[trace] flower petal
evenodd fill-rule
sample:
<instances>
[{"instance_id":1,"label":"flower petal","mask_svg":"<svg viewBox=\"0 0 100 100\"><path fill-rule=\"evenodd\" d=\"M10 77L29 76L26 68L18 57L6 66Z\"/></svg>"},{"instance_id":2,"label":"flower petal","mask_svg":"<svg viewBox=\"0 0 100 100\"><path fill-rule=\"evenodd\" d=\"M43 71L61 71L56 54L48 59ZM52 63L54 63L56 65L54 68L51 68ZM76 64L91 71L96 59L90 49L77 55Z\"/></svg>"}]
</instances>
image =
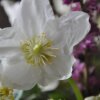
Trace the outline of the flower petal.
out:
<instances>
[{"instance_id":1,"label":"flower petal","mask_svg":"<svg viewBox=\"0 0 100 100\"><path fill-rule=\"evenodd\" d=\"M0 29L0 40L12 37L13 33L13 28L9 28L11 27L8 28Z\"/></svg>"},{"instance_id":2,"label":"flower petal","mask_svg":"<svg viewBox=\"0 0 100 100\"><path fill-rule=\"evenodd\" d=\"M16 34L16 31L15 33L14 28L10 27L9 28L1 29L0 30L0 58L4 57L5 56L10 54L8 53L15 52L19 49L19 44L21 43L19 43L21 39L20 40L20 35Z\"/></svg>"},{"instance_id":3,"label":"flower petal","mask_svg":"<svg viewBox=\"0 0 100 100\"><path fill-rule=\"evenodd\" d=\"M95 96L93 96L85 98L85 100L96 100Z\"/></svg>"},{"instance_id":4,"label":"flower petal","mask_svg":"<svg viewBox=\"0 0 100 100\"><path fill-rule=\"evenodd\" d=\"M56 17L56 19L48 21L48 23L47 23L45 28L44 31L49 39L53 42L53 45L59 48L60 47L61 49L62 45L63 47L66 41L66 34L61 32L61 27L58 19Z\"/></svg>"},{"instance_id":5,"label":"flower petal","mask_svg":"<svg viewBox=\"0 0 100 100\"><path fill-rule=\"evenodd\" d=\"M0 60L0 79L1 81L1 77L3 68L1 64L1 57Z\"/></svg>"},{"instance_id":6,"label":"flower petal","mask_svg":"<svg viewBox=\"0 0 100 100\"><path fill-rule=\"evenodd\" d=\"M60 23L62 27L61 31L63 32L61 33L66 33L66 39L67 47L71 49L72 51L73 46L75 46L77 44L86 36L90 29L89 18L88 14L85 13L80 11L74 11L76 12L71 12L67 15L62 16L60 19Z\"/></svg>"},{"instance_id":7,"label":"flower petal","mask_svg":"<svg viewBox=\"0 0 100 100\"><path fill-rule=\"evenodd\" d=\"M53 12L49 3L49 0L23 0L21 4L21 7L18 15L16 19L15 24L17 24L17 26L21 27L26 33L27 34L31 36L33 36L33 34L35 34L42 33L45 25L48 20L54 19L54 17Z\"/></svg>"},{"instance_id":8,"label":"flower petal","mask_svg":"<svg viewBox=\"0 0 100 100\"><path fill-rule=\"evenodd\" d=\"M62 54L58 54L57 58L53 61L53 63L47 66L43 67L43 71L42 75L43 73L42 78L39 83L41 86L45 86L57 80L69 79L67 78L71 77L72 71L72 66L74 62L74 60L72 56L68 54L66 55Z\"/></svg>"},{"instance_id":9,"label":"flower petal","mask_svg":"<svg viewBox=\"0 0 100 100\"><path fill-rule=\"evenodd\" d=\"M41 72L38 67L34 67L26 63L25 62L23 56L20 56L22 55L18 52L16 53L12 53L14 54L9 55L9 57L4 58L2 61L2 65L3 69L2 74L2 80L4 85L17 89L25 89L23 90L28 89L32 88L35 84L36 84L40 77L40 72ZM10 84L11 83L13 84Z\"/></svg>"},{"instance_id":10,"label":"flower petal","mask_svg":"<svg viewBox=\"0 0 100 100\"><path fill-rule=\"evenodd\" d=\"M8 87L13 89L24 90L29 90L33 87L34 87L35 84L25 84L15 83L8 79L4 79L2 83L4 85L2 86Z\"/></svg>"},{"instance_id":11,"label":"flower petal","mask_svg":"<svg viewBox=\"0 0 100 100\"><path fill-rule=\"evenodd\" d=\"M59 85L59 81L54 81L56 82L51 83L48 85L44 87L40 85L38 85L39 87L42 91L42 92L51 91L55 90L58 86Z\"/></svg>"}]
</instances>

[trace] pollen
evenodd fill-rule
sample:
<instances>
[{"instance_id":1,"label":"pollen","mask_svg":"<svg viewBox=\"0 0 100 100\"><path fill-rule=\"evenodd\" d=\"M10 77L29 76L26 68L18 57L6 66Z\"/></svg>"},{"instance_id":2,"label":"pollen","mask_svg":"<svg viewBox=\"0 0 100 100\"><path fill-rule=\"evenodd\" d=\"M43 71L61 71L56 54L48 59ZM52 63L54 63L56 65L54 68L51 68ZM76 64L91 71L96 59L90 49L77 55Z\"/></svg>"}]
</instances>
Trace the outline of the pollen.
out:
<instances>
[{"instance_id":1,"label":"pollen","mask_svg":"<svg viewBox=\"0 0 100 100\"><path fill-rule=\"evenodd\" d=\"M52 63L53 59L56 58L56 53L55 53L58 49L59 48L55 48L52 46L53 42L47 38L45 33L42 33L42 34L38 36L34 36L34 37L28 40L22 42L21 45L21 50L23 53L25 59L28 64L30 64L38 66L45 65L49 63Z\"/></svg>"},{"instance_id":2,"label":"pollen","mask_svg":"<svg viewBox=\"0 0 100 100\"><path fill-rule=\"evenodd\" d=\"M13 91L13 89L11 89L4 87L0 87L0 100L14 100Z\"/></svg>"}]
</instances>

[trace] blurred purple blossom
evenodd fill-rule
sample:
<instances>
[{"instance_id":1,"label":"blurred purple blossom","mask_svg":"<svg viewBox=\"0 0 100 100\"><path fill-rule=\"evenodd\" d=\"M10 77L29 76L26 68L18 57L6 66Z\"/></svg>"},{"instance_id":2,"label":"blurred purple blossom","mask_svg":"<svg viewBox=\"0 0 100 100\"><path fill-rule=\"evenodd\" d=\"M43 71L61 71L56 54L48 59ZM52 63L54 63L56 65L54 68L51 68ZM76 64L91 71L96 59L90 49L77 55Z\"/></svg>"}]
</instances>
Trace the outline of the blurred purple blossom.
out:
<instances>
[{"instance_id":1,"label":"blurred purple blossom","mask_svg":"<svg viewBox=\"0 0 100 100\"><path fill-rule=\"evenodd\" d=\"M85 70L84 70L86 66L85 67L85 63L80 61L77 59L76 63L74 65L72 77L76 82L80 90L84 90L85 88L85 87L82 82L83 81L84 81L84 79L83 76ZM82 81L81 79L82 79L83 79Z\"/></svg>"},{"instance_id":2,"label":"blurred purple blossom","mask_svg":"<svg viewBox=\"0 0 100 100\"><path fill-rule=\"evenodd\" d=\"M73 0L63 0L63 3L66 4L70 4Z\"/></svg>"},{"instance_id":3,"label":"blurred purple blossom","mask_svg":"<svg viewBox=\"0 0 100 100\"><path fill-rule=\"evenodd\" d=\"M71 6L71 10L74 11L80 11L81 9L81 7L80 2L74 2L76 3L72 3Z\"/></svg>"},{"instance_id":4,"label":"blurred purple blossom","mask_svg":"<svg viewBox=\"0 0 100 100\"><path fill-rule=\"evenodd\" d=\"M86 7L87 9L88 7L88 11L91 12L98 9L98 7L97 0L87 0L85 5Z\"/></svg>"},{"instance_id":5,"label":"blurred purple blossom","mask_svg":"<svg viewBox=\"0 0 100 100\"><path fill-rule=\"evenodd\" d=\"M87 13L91 16L91 20L93 18L94 20L94 17L98 16L96 15L100 13L100 2L97 1L99 0L87 0L85 4L84 3L84 8Z\"/></svg>"},{"instance_id":6,"label":"blurred purple blossom","mask_svg":"<svg viewBox=\"0 0 100 100\"><path fill-rule=\"evenodd\" d=\"M98 5L98 12L100 15L100 2Z\"/></svg>"},{"instance_id":7,"label":"blurred purple blossom","mask_svg":"<svg viewBox=\"0 0 100 100\"><path fill-rule=\"evenodd\" d=\"M74 63L74 67L72 77L77 81L79 81L80 75L82 73L85 66L85 63L83 63L78 60L77 60L75 64Z\"/></svg>"}]
</instances>

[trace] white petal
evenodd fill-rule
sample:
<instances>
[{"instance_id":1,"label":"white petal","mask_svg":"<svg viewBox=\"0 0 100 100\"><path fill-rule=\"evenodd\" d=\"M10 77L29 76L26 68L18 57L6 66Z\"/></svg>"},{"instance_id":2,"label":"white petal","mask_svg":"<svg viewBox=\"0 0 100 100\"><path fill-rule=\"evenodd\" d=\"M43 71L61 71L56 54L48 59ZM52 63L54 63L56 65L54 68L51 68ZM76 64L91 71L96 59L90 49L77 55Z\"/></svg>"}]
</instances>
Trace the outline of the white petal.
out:
<instances>
[{"instance_id":1,"label":"white petal","mask_svg":"<svg viewBox=\"0 0 100 100\"><path fill-rule=\"evenodd\" d=\"M14 89L25 90L29 90L33 87L34 87L35 84L21 84L20 86L20 83L17 84L6 78L4 79L1 80L1 81L3 85L3 86L8 87Z\"/></svg>"},{"instance_id":2,"label":"white petal","mask_svg":"<svg viewBox=\"0 0 100 100\"><path fill-rule=\"evenodd\" d=\"M0 60L0 80L1 82L1 77L3 68L1 64L1 57Z\"/></svg>"},{"instance_id":3,"label":"white petal","mask_svg":"<svg viewBox=\"0 0 100 100\"><path fill-rule=\"evenodd\" d=\"M16 25L17 23L17 26L21 27L26 33L27 34L31 36L33 36L35 34L42 33L45 25L48 20L54 19L54 17L53 12L49 3L49 0L23 0L21 4L21 8L19 9L21 9L19 13L15 22Z\"/></svg>"},{"instance_id":4,"label":"white petal","mask_svg":"<svg viewBox=\"0 0 100 100\"><path fill-rule=\"evenodd\" d=\"M53 19L55 20L48 21L48 23L47 23L45 28L44 31L49 39L52 41L54 46L57 45L55 46L61 48L63 45L64 47L64 45L66 41L66 34L64 33L62 33L60 24L58 19Z\"/></svg>"},{"instance_id":5,"label":"white petal","mask_svg":"<svg viewBox=\"0 0 100 100\"><path fill-rule=\"evenodd\" d=\"M19 48L18 48L20 43L20 39L21 41L20 36L21 35L19 35L15 32L14 28L10 27L11 28L0 29L0 58L1 58L7 55L12 52L16 52Z\"/></svg>"},{"instance_id":6,"label":"white petal","mask_svg":"<svg viewBox=\"0 0 100 100\"><path fill-rule=\"evenodd\" d=\"M95 100L97 99L93 96L85 98L85 100Z\"/></svg>"},{"instance_id":7,"label":"white petal","mask_svg":"<svg viewBox=\"0 0 100 100\"><path fill-rule=\"evenodd\" d=\"M2 82L3 86L15 89L24 90L29 90L36 85L34 84L25 84L15 83L8 79L4 77L6 79L2 80Z\"/></svg>"},{"instance_id":8,"label":"white petal","mask_svg":"<svg viewBox=\"0 0 100 100\"><path fill-rule=\"evenodd\" d=\"M55 89L56 89L59 84L59 81L56 81L44 87L40 85L39 86L42 91L42 92L51 91Z\"/></svg>"},{"instance_id":9,"label":"white petal","mask_svg":"<svg viewBox=\"0 0 100 100\"><path fill-rule=\"evenodd\" d=\"M12 37L14 32L13 28L9 28L11 27L8 28L0 29L0 41L3 39L7 39Z\"/></svg>"},{"instance_id":10,"label":"white petal","mask_svg":"<svg viewBox=\"0 0 100 100\"><path fill-rule=\"evenodd\" d=\"M43 68L42 78L39 83L41 86L45 86L49 84L58 80L67 79L70 77L71 77L72 71L72 66L74 62L73 57L72 56L68 54L69 55L65 55L59 54L55 60L54 59L53 63L47 66L43 67L44 69Z\"/></svg>"},{"instance_id":11,"label":"white petal","mask_svg":"<svg viewBox=\"0 0 100 100\"><path fill-rule=\"evenodd\" d=\"M76 11L74 12L70 12L67 16L65 15L60 18L60 23L62 27L62 33L66 33L66 41L68 48L72 49L73 47L74 46L80 42L80 41L84 39L85 35L86 36L90 29L89 18L88 14L85 13L80 11Z\"/></svg>"},{"instance_id":12,"label":"white petal","mask_svg":"<svg viewBox=\"0 0 100 100\"><path fill-rule=\"evenodd\" d=\"M14 87L12 88L19 89L29 89L31 88L36 84L40 77L40 71L38 67L34 67L29 64L25 63L25 61L23 57L22 57L20 53L14 53L10 55L2 60L2 65L3 69L2 74L2 78L3 84L5 84L7 86ZM13 84L10 84L11 83Z\"/></svg>"}]
</instances>

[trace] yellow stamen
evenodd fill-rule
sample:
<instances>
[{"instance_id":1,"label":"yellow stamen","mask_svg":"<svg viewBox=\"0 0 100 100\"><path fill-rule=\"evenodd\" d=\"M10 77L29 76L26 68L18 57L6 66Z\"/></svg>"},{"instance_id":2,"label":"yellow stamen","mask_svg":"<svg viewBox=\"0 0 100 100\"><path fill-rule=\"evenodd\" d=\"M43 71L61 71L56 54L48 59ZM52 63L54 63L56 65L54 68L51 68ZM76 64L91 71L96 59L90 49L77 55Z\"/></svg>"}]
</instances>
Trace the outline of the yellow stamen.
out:
<instances>
[{"instance_id":1,"label":"yellow stamen","mask_svg":"<svg viewBox=\"0 0 100 100\"><path fill-rule=\"evenodd\" d=\"M52 45L52 41L48 39L44 33L40 36L35 36L29 40L25 41L24 40L21 44L21 51L23 52L25 59L28 64L37 65L37 66L44 65L48 63L51 63L54 58L56 57L55 52L55 51L59 49L57 48L53 48Z\"/></svg>"},{"instance_id":2,"label":"yellow stamen","mask_svg":"<svg viewBox=\"0 0 100 100\"><path fill-rule=\"evenodd\" d=\"M0 100L14 100L13 91L13 89L10 89L5 87L1 87L0 90Z\"/></svg>"}]
</instances>

